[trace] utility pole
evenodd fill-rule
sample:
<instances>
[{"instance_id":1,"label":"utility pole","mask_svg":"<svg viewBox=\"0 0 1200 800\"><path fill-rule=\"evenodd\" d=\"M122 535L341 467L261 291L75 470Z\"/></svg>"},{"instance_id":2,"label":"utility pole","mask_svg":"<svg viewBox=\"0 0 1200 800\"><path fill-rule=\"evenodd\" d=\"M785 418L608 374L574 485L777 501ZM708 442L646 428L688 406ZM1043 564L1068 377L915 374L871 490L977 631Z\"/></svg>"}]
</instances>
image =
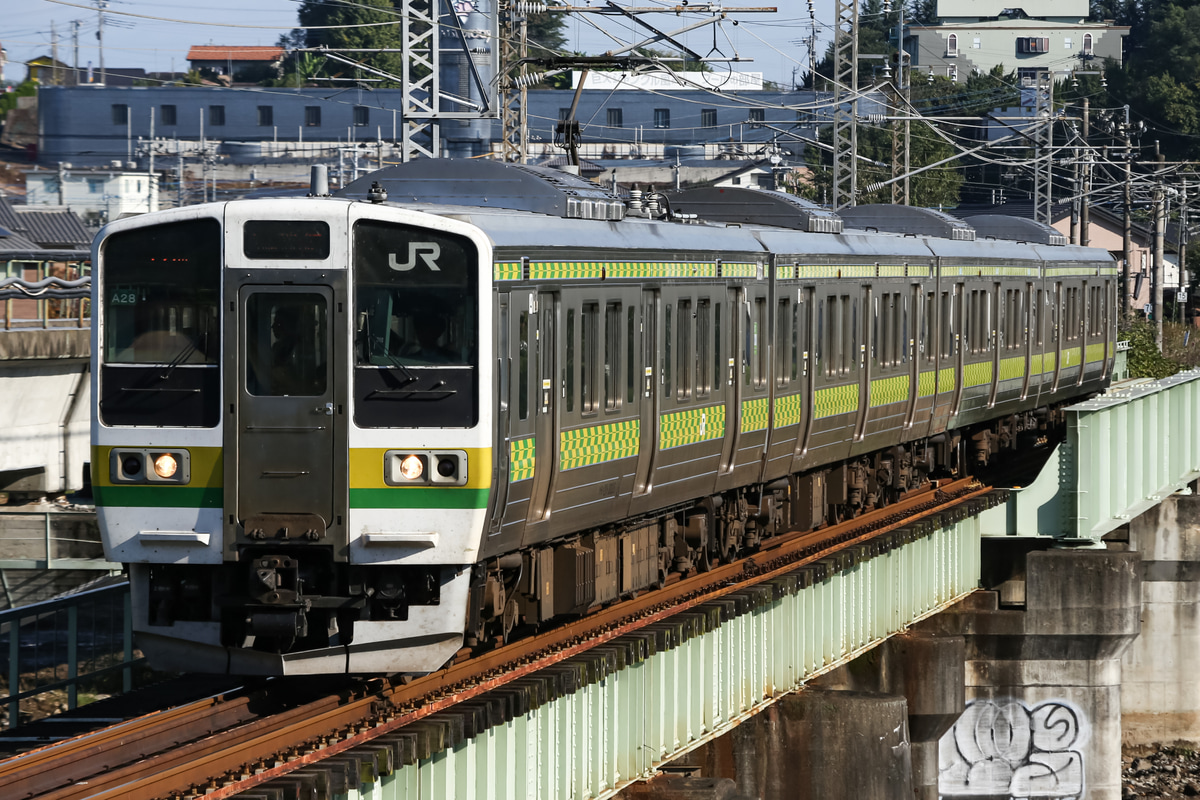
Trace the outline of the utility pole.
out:
<instances>
[{"instance_id":1,"label":"utility pole","mask_svg":"<svg viewBox=\"0 0 1200 800\"><path fill-rule=\"evenodd\" d=\"M1089 228L1090 220L1089 197L1091 186L1091 153L1089 145L1090 119L1090 102L1088 98L1083 98L1082 134L1083 138L1082 191L1080 199L1080 244L1085 247L1089 246Z\"/></svg>"},{"instance_id":2,"label":"utility pole","mask_svg":"<svg viewBox=\"0 0 1200 800\"><path fill-rule=\"evenodd\" d=\"M528 18L520 4L514 0L502 0L499 6L500 45L500 74L499 78L501 127L501 160L510 163L525 163L528 155L527 89L529 80L528 65Z\"/></svg>"},{"instance_id":3,"label":"utility pole","mask_svg":"<svg viewBox=\"0 0 1200 800\"><path fill-rule=\"evenodd\" d=\"M59 85L60 81L59 73L58 42L58 37L54 21L52 19L51 26L51 55L52 59L51 70L51 85Z\"/></svg>"},{"instance_id":4,"label":"utility pole","mask_svg":"<svg viewBox=\"0 0 1200 800\"><path fill-rule=\"evenodd\" d=\"M1039 70L1036 79L1035 117L1039 122L1034 126L1035 152L1034 175L1034 219L1048 225L1052 222L1053 133L1054 115L1053 90L1053 73L1048 70Z\"/></svg>"},{"instance_id":5,"label":"utility pole","mask_svg":"<svg viewBox=\"0 0 1200 800\"><path fill-rule=\"evenodd\" d=\"M902 176L902 180L892 183L891 202L910 205L910 124L909 101L910 93L909 72L906 66L907 53L904 47L904 2L898 4L897 41L897 68L895 80L895 89L897 114L903 116L902 129L893 123L893 160L892 179Z\"/></svg>"},{"instance_id":6,"label":"utility pole","mask_svg":"<svg viewBox=\"0 0 1200 800\"><path fill-rule=\"evenodd\" d=\"M1164 265L1165 205L1165 193L1162 174L1164 156L1158 150L1158 143L1156 142L1157 179L1153 194L1154 210L1153 288L1152 309L1155 325L1156 345L1161 353L1163 347Z\"/></svg>"},{"instance_id":7,"label":"utility pole","mask_svg":"<svg viewBox=\"0 0 1200 800\"><path fill-rule=\"evenodd\" d=\"M184 204L184 159L182 150L177 147L178 164L177 167L177 207L182 207Z\"/></svg>"},{"instance_id":8,"label":"utility pole","mask_svg":"<svg viewBox=\"0 0 1200 800\"><path fill-rule=\"evenodd\" d=\"M104 14L107 4L107 0L96 0L98 12L98 29L96 34L99 45L99 55L100 83L106 85L103 36L104 28Z\"/></svg>"},{"instance_id":9,"label":"utility pole","mask_svg":"<svg viewBox=\"0 0 1200 800\"><path fill-rule=\"evenodd\" d=\"M73 31L73 78L72 85L78 86L81 82L79 78L79 30L82 21L77 19L72 21Z\"/></svg>"},{"instance_id":10,"label":"utility pole","mask_svg":"<svg viewBox=\"0 0 1200 800\"><path fill-rule=\"evenodd\" d=\"M1132 237L1131 233L1132 217L1132 163L1133 155L1130 135L1129 114L1129 106L1125 104L1125 122L1122 129L1125 151L1125 179L1124 183L1123 248L1122 286L1121 297L1121 311L1123 318L1128 318L1130 314L1129 292L1130 288L1132 249Z\"/></svg>"}]
</instances>

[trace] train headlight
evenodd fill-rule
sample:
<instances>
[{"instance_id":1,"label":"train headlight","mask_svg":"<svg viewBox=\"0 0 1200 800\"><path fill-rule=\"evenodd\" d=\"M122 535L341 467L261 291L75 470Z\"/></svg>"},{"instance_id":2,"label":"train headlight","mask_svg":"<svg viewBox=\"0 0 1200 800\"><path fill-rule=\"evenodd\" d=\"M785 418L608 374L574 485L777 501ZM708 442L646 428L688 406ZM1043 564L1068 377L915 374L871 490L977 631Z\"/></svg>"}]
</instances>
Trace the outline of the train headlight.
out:
<instances>
[{"instance_id":1,"label":"train headlight","mask_svg":"<svg viewBox=\"0 0 1200 800\"><path fill-rule=\"evenodd\" d=\"M154 471L160 477L165 479L173 477L176 473L178 468L178 462L171 453L164 453L155 458L154 463Z\"/></svg>"},{"instance_id":2,"label":"train headlight","mask_svg":"<svg viewBox=\"0 0 1200 800\"><path fill-rule=\"evenodd\" d=\"M390 486L420 485L449 486L464 486L467 481L467 452L462 450L451 450L443 451L433 450L417 451L387 450L384 457L384 482Z\"/></svg>"},{"instance_id":3,"label":"train headlight","mask_svg":"<svg viewBox=\"0 0 1200 800\"><path fill-rule=\"evenodd\" d=\"M400 475L404 480L413 481L419 480L424 475L424 464L422 459L416 455L409 455L401 460L400 467Z\"/></svg>"},{"instance_id":4,"label":"train headlight","mask_svg":"<svg viewBox=\"0 0 1200 800\"><path fill-rule=\"evenodd\" d=\"M111 450L110 471L110 479L115 484L186 484L190 482L190 456L188 451L179 449L171 450L136 448L119 448Z\"/></svg>"}]
</instances>

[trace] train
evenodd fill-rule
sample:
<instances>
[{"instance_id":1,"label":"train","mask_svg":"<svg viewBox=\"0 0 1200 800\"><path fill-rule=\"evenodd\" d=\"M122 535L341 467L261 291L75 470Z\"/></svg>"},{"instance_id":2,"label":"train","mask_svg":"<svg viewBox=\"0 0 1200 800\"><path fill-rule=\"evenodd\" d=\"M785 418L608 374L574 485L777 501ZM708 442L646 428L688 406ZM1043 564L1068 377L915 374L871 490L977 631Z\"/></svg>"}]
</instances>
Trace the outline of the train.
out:
<instances>
[{"instance_id":1,"label":"train","mask_svg":"<svg viewBox=\"0 0 1200 800\"><path fill-rule=\"evenodd\" d=\"M467 647L486 647L661 586L675 573L689 574L747 553L784 531L820 528L891 503L938 478L971 473L1004 453L1045 442L1063 422L1062 408L1108 384L1115 352L1117 268L1109 252L1070 245L1056 230L1026 219L982 215L964 222L942 212L901 206L857 206L836 213L781 192L733 187L619 194L565 171L491 161L425 159L376 171L332 195L319 179L308 196L236 200L166 210L109 223L93 243L93 487L106 556L128 566L136 640L152 665L169 670L250 675L429 673Z\"/></svg>"}]
</instances>

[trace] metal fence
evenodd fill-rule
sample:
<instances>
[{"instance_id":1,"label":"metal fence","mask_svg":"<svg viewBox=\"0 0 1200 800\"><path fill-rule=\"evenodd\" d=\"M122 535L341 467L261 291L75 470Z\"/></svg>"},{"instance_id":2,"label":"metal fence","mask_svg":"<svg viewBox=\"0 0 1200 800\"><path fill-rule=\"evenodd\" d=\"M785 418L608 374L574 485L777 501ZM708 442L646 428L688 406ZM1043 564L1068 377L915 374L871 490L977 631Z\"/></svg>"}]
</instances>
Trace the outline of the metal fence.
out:
<instances>
[{"instance_id":1,"label":"metal fence","mask_svg":"<svg viewBox=\"0 0 1200 800\"><path fill-rule=\"evenodd\" d=\"M47 706L75 708L99 695L108 695L131 691L135 680L135 669L145 661L133 648L131 600L128 583L89 590L54 600L0 612L0 675L8 676L0 701L3 711L3 727L10 728L35 717L45 715Z\"/></svg>"}]
</instances>

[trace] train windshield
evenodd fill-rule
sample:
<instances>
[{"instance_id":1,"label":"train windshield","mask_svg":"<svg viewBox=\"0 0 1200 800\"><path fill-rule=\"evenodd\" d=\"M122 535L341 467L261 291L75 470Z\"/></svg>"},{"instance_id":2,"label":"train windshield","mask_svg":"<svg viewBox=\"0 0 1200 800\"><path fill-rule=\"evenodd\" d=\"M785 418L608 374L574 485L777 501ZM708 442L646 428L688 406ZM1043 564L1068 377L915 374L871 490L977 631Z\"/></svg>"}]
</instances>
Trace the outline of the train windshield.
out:
<instances>
[{"instance_id":1,"label":"train windshield","mask_svg":"<svg viewBox=\"0 0 1200 800\"><path fill-rule=\"evenodd\" d=\"M424 228L371 220L357 222L354 229L354 253L356 322L355 421L363 427L471 427L477 421L478 309L479 268L476 247L467 239Z\"/></svg>"},{"instance_id":2,"label":"train windshield","mask_svg":"<svg viewBox=\"0 0 1200 800\"><path fill-rule=\"evenodd\" d=\"M218 316L221 273L221 226L216 219L206 218L144 227L113 234L101 245L100 266L103 295L100 308L103 326L100 411L102 420L108 425L142 425L212 427L219 419L219 381L220 329Z\"/></svg>"}]
</instances>

